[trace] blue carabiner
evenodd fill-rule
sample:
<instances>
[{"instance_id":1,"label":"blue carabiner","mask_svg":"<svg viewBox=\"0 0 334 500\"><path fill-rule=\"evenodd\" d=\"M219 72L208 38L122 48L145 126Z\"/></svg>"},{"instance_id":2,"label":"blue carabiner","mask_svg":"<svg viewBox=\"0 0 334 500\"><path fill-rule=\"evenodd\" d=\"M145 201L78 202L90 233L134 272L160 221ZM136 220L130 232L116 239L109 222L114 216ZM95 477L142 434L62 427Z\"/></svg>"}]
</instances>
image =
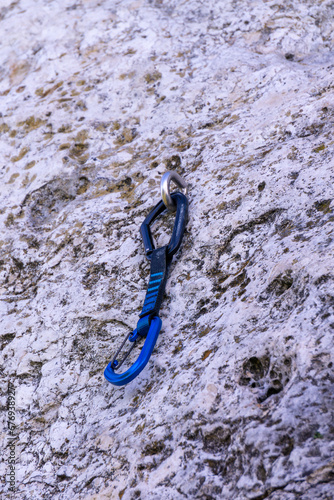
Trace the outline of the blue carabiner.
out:
<instances>
[{"instance_id":1,"label":"blue carabiner","mask_svg":"<svg viewBox=\"0 0 334 500\"><path fill-rule=\"evenodd\" d=\"M132 333L127 336L111 362L109 363L104 372L105 378L111 383L118 386L124 385L132 381L144 368L148 362L154 348L162 326L162 322L158 315L162 300L166 284L168 270L173 257L180 246L183 236L187 219L188 209L188 201L184 194L178 192L170 194L176 208L176 213L173 231L169 244L156 249L154 245L150 229L150 226L154 221L166 208L162 201L157 204L143 222L141 228L141 232L147 257L151 262L151 272L146 295L144 303L136 329ZM120 367L135 345L137 338L145 337L145 342L137 359L128 370L119 374L114 372ZM119 353L127 341L131 342L132 346L120 362L116 359Z\"/></svg>"},{"instance_id":2,"label":"blue carabiner","mask_svg":"<svg viewBox=\"0 0 334 500\"><path fill-rule=\"evenodd\" d=\"M137 359L129 369L125 372L121 374L115 373L114 369L111 361L107 366L104 372L105 378L111 383L115 385L120 386L124 385L132 381L144 368L148 362L154 348L161 329L162 322L160 318L156 316L152 318L149 330L145 340L145 342L139 355Z\"/></svg>"}]
</instances>

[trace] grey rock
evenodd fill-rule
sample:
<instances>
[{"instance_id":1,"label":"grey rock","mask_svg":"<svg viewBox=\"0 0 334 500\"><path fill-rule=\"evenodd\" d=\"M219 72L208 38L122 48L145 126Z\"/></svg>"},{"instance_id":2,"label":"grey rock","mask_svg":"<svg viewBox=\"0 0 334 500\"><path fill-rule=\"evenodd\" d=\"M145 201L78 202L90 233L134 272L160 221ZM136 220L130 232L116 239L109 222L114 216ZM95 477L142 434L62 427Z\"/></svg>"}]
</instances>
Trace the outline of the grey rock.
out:
<instances>
[{"instance_id":1,"label":"grey rock","mask_svg":"<svg viewBox=\"0 0 334 500\"><path fill-rule=\"evenodd\" d=\"M3 495L9 495L9 452L8 414L9 383L15 387L16 499L144 499L325 500L333 499L333 327L333 223L333 2L215 1L135 0L59 2L20 0L0 8L1 44L0 94L2 99L0 126L1 312L1 446L4 459L0 465ZM146 370L125 388L110 386L102 374L124 335L135 327L145 294L149 270L138 228L158 198L161 174L173 168L189 183L190 215L184 242L172 265L161 313L163 329ZM166 243L173 220L158 221L153 231L158 245Z\"/></svg>"}]
</instances>

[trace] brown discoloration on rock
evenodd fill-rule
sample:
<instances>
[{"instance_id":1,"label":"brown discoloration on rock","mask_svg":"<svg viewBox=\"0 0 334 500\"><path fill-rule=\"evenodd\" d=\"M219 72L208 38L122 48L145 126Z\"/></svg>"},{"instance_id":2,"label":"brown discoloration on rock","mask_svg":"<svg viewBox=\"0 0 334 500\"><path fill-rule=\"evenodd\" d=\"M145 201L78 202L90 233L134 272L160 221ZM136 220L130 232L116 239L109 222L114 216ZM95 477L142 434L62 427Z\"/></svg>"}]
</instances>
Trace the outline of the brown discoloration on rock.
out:
<instances>
[{"instance_id":1,"label":"brown discoloration on rock","mask_svg":"<svg viewBox=\"0 0 334 500\"><path fill-rule=\"evenodd\" d=\"M25 147L21 149L17 155L12 157L11 160L14 163L19 161L28 153L30 148L29 147Z\"/></svg>"}]
</instances>

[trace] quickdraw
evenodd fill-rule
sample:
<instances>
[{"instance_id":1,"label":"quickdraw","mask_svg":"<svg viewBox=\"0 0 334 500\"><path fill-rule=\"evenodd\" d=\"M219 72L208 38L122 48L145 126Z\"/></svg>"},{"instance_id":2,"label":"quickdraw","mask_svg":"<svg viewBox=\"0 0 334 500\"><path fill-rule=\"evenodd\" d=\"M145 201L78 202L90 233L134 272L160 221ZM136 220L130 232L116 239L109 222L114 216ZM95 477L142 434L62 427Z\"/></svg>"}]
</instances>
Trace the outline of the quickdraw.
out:
<instances>
[{"instance_id":1,"label":"quickdraw","mask_svg":"<svg viewBox=\"0 0 334 500\"><path fill-rule=\"evenodd\" d=\"M151 269L149 282L143 307L135 330L128 334L113 358L104 371L105 378L111 383L118 386L125 385L134 379L144 368L148 362L155 345L162 326L162 322L158 315L161 305L166 284L169 268L174 255L180 247L184 233L188 215L187 184L176 172L166 172L161 179L161 193L162 199L151 211L142 224L140 229L147 258L151 261ZM168 245L155 249L151 232L150 225L166 210L176 211L175 220L171 238ZM145 338L145 342L137 359L124 373L115 373L122 365L140 338ZM170 193L170 184L173 180L185 193L177 192ZM130 343L130 347L121 360L117 359L119 354L127 343Z\"/></svg>"}]
</instances>

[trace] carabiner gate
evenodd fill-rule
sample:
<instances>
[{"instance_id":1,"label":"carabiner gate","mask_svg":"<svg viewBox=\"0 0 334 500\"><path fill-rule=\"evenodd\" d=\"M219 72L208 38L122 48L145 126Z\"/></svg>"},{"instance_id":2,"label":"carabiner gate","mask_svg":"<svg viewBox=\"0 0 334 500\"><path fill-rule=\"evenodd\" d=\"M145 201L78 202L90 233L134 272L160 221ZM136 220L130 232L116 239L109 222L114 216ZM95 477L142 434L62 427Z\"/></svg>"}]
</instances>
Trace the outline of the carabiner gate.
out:
<instances>
[{"instance_id":1,"label":"carabiner gate","mask_svg":"<svg viewBox=\"0 0 334 500\"><path fill-rule=\"evenodd\" d=\"M141 233L146 254L151 263L150 277L143 307L135 330L127 336L112 360L105 369L104 374L105 378L111 383L118 386L125 385L134 379L144 368L148 362L153 350L160 332L162 324L161 320L158 316L161 305L166 284L169 267L174 255L180 247L184 233L188 214L188 201L185 195L179 192L171 193L172 200L176 207L176 213L174 225L169 244L159 248L155 248L150 228L150 226L167 208L162 200L156 205L145 219L141 226ZM137 340L142 337L146 339L137 359L129 369L121 374L114 373L121 366L132 350ZM118 355L128 340L132 345L120 361L117 360Z\"/></svg>"}]
</instances>

